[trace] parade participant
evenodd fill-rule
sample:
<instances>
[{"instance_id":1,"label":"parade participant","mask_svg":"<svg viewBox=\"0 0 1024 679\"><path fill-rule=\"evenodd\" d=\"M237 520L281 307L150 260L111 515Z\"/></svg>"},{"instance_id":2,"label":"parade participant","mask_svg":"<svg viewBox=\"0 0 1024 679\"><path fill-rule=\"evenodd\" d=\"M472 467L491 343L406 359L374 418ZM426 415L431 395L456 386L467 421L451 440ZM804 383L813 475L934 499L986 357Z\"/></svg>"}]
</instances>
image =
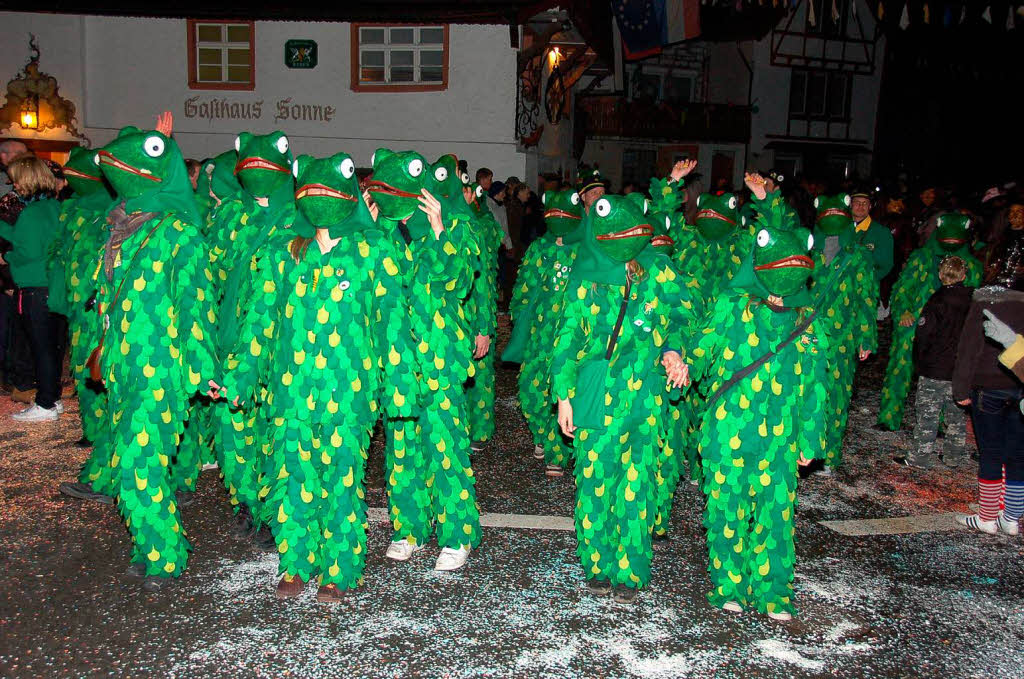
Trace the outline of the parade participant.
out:
<instances>
[{"instance_id":1,"label":"parade participant","mask_svg":"<svg viewBox=\"0 0 1024 679\"><path fill-rule=\"evenodd\" d=\"M678 351L687 322L678 298L678 277L664 256L656 261L652 270L642 270L636 258L649 243L653 231L646 216L629 197L607 195L596 200L582 221L583 235L569 285L561 327L555 339L551 363L553 397L558 401L558 423L563 434L574 439L576 490L575 519L579 556L590 591L599 596L613 592L618 603L631 603L650 579L651 535L657 507L658 439L657 415L663 410L659 399L667 399L666 367L673 387L683 386L687 372Z\"/></svg>"},{"instance_id":2,"label":"parade participant","mask_svg":"<svg viewBox=\"0 0 1024 679\"><path fill-rule=\"evenodd\" d=\"M1014 373L1005 367L1018 362L1019 354L1014 349L1016 337L1012 327L1024 327L1024 292L1008 289L1003 285L1013 278L1013 272L1005 269L1003 282L975 290L959 342L953 377L953 397L960 405L969 406L978 445L978 508L976 513L957 515L959 524L987 534L1003 533L1013 536L1020 534L1019 521L1024 510L1024 419L1020 407L1024 391Z\"/></svg>"},{"instance_id":3,"label":"parade participant","mask_svg":"<svg viewBox=\"0 0 1024 679\"><path fill-rule=\"evenodd\" d=\"M386 557L404 561L423 548L435 529L441 551L434 568L443 571L460 569L481 538L472 465L464 385L473 370L471 329L476 327L475 319L467 318L464 304L473 283L480 252L469 225L443 216L440 203L423 186L428 165L419 153L378 149L372 158L373 174L366 187L377 207L377 225L398 245L405 292L416 347L414 367L421 389L419 417L386 416L386 470L390 516L395 530Z\"/></svg>"},{"instance_id":4,"label":"parade participant","mask_svg":"<svg viewBox=\"0 0 1024 679\"><path fill-rule=\"evenodd\" d=\"M296 162L298 216L289 232L280 230L267 241L274 244L260 258L252 302L246 307L233 351L226 360L224 382L212 384L214 394L239 404L263 397L262 415L272 422L272 466L269 470L265 517L271 526L280 556L278 598L296 597L313 578L319 576L318 601L334 602L361 583L366 554L366 507L363 481L370 435L380 407L393 414L410 414L415 400L408 318L394 244L378 230L360 193L353 160L342 152L325 160L302 156ZM400 388L393 378L406 376Z\"/></svg>"},{"instance_id":5,"label":"parade participant","mask_svg":"<svg viewBox=\"0 0 1024 679\"><path fill-rule=\"evenodd\" d=\"M221 361L237 345L241 322L260 293L258 279L260 261L275 249L282 249L291 235L276 236L291 227L296 215L292 153L286 136L280 130L267 135L253 135L244 131L237 137L235 171L240 187L211 212L210 225L211 258L218 293L219 313L215 341ZM198 403L200 428L189 442L196 445L207 431L236 516L236 530L241 535L248 535L264 548L273 547L271 535L261 527L262 504L260 479L264 466L276 468L280 464L268 462L270 437L269 420L262 410L266 401L260 388L255 396L246 400L241 408L225 402L213 404ZM253 341L262 346L270 344L268 336L257 336ZM203 426L205 417L211 422Z\"/></svg>"},{"instance_id":6,"label":"parade participant","mask_svg":"<svg viewBox=\"0 0 1024 679\"><path fill-rule=\"evenodd\" d=\"M502 360L521 363L518 379L519 402L534 444L534 458L545 460L547 476L562 476L572 460L568 448L558 430L550 393L552 343L562 319L570 277L582 231L581 227L582 205L579 194L574 190L544 192L542 199L545 210L546 233L529 245L519 270L512 300L509 309L514 328Z\"/></svg>"},{"instance_id":7,"label":"parade participant","mask_svg":"<svg viewBox=\"0 0 1024 679\"><path fill-rule=\"evenodd\" d=\"M827 358L832 375L827 412L830 418L826 439L825 473L830 474L841 464L843 439L848 419L848 412L858 360L864 362L877 348L877 309L878 285L871 253L861 242L855 230L850 211L851 197L845 193L834 196L818 196L813 203L817 212L812 258L816 262L811 277L815 306L818 313L817 329L829 335Z\"/></svg>"},{"instance_id":8,"label":"parade participant","mask_svg":"<svg viewBox=\"0 0 1024 679\"><path fill-rule=\"evenodd\" d=\"M196 195L197 204L204 219L204 226L208 226L208 222L211 212L240 188L234 172L238 157L236 151L229 150L207 160L202 164L197 184Z\"/></svg>"},{"instance_id":9,"label":"parade participant","mask_svg":"<svg viewBox=\"0 0 1024 679\"><path fill-rule=\"evenodd\" d=\"M938 274L939 265L945 257L956 255L966 263L968 272L964 283L970 287L977 287L981 281L982 268L980 262L971 255L969 244L969 218L962 214L946 213L937 218L937 226L925 245L912 252L892 292L891 307L894 322L892 342L882 392L877 428L885 430L895 430L901 427L906 398L908 394L913 372L912 350L916 325L923 306L940 285Z\"/></svg>"},{"instance_id":10,"label":"parade participant","mask_svg":"<svg viewBox=\"0 0 1024 679\"><path fill-rule=\"evenodd\" d=\"M606 187L598 169L582 168L579 172L576 186L576 190L580 197L583 207L583 212L589 212L590 206L606 193Z\"/></svg>"},{"instance_id":11,"label":"parade participant","mask_svg":"<svg viewBox=\"0 0 1024 679\"><path fill-rule=\"evenodd\" d=\"M70 362L78 398L83 435L77 445L81 447L92 447L92 452L83 466L77 482L60 484L60 492L70 496L112 504L115 491L110 463L111 447L108 427L107 396L104 388L90 379L87 364L89 355L99 340L102 330L95 308L99 269L107 236L106 218L112 199L98 163L96 150L74 147L64 168L65 176L75 195L62 203L61 219L65 235L63 246L57 256L63 261L68 299L67 312L70 334Z\"/></svg>"},{"instance_id":12,"label":"parade participant","mask_svg":"<svg viewBox=\"0 0 1024 679\"><path fill-rule=\"evenodd\" d=\"M887 227L872 220L870 214L872 207L872 198L870 192L865 189L859 189L850 194L851 201L850 210L851 216L855 223L855 230L858 239L870 252L872 259L876 279L880 282L885 278L893 268L894 248L894 240L892 234Z\"/></svg>"},{"instance_id":13,"label":"parade participant","mask_svg":"<svg viewBox=\"0 0 1024 679\"><path fill-rule=\"evenodd\" d=\"M712 605L735 613L751 607L781 621L793 615L794 519L798 466L825 455L825 421L823 417L830 382L827 370L827 335L817 331L806 283L814 265L809 253L814 241L776 191L768 195L759 175L746 175L746 183L757 202L756 243L725 294L719 297L691 353L693 377L709 379L707 404L699 434L703 471L703 488L707 501L704 520L709 554L708 570L713 588L707 596Z\"/></svg>"},{"instance_id":14,"label":"parade participant","mask_svg":"<svg viewBox=\"0 0 1024 679\"><path fill-rule=\"evenodd\" d=\"M134 127L123 128L116 139L99 151L101 170L122 200L108 215L110 227L99 274L103 333L98 348L95 376L106 383L113 449L111 455L120 512L133 539L130 573L145 577L143 588L154 591L185 569L189 547L181 522L170 472L191 397L215 370L212 336L215 319L212 308L212 276L208 267L209 255L197 224L199 216L180 150L170 135L170 113L161 117L158 131L144 131Z\"/></svg>"}]
</instances>

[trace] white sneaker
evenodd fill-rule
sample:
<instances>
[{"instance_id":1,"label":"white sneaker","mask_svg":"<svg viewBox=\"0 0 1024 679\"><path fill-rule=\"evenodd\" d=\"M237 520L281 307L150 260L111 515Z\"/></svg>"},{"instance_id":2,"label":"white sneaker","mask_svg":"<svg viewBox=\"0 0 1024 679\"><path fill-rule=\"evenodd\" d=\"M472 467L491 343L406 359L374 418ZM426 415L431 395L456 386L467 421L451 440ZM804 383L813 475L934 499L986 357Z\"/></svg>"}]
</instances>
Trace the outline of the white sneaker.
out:
<instances>
[{"instance_id":1,"label":"white sneaker","mask_svg":"<svg viewBox=\"0 0 1024 679\"><path fill-rule=\"evenodd\" d=\"M401 540L390 543L385 555L388 558L398 561L406 561L414 554L424 549L425 545L421 544L415 544L411 543L407 540Z\"/></svg>"},{"instance_id":2,"label":"white sneaker","mask_svg":"<svg viewBox=\"0 0 1024 679\"><path fill-rule=\"evenodd\" d=\"M34 404L20 412L12 415L13 420L21 422L31 422L54 421L59 420L59 413L56 408L48 409L43 408L36 404Z\"/></svg>"},{"instance_id":3,"label":"white sneaker","mask_svg":"<svg viewBox=\"0 0 1024 679\"><path fill-rule=\"evenodd\" d=\"M59 399L55 401L55 408L59 416L65 413L63 401Z\"/></svg>"},{"instance_id":4,"label":"white sneaker","mask_svg":"<svg viewBox=\"0 0 1024 679\"><path fill-rule=\"evenodd\" d=\"M722 605L722 609L729 612L739 613L743 612L742 606L738 603L734 601L727 601Z\"/></svg>"},{"instance_id":5,"label":"white sneaker","mask_svg":"<svg viewBox=\"0 0 1024 679\"><path fill-rule=\"evenodd\" d=\"M211 462L209 463L204 463L202 467L202 471L212 470L215 469L219 469L219 464L216 462Z\"/></svg>"},{"instance_id":6,"label":"white sneaker","mask_svg":"<svg viewBox=\"0 0 1024 679\"><path fill-rule=\"evenodd\" d=\"M998 522L994 520L989 521L981 520L978 514L965 515L961 514L956 517L957 522L962 525L987 534L997 534L999 531Z\"/></svg>"},{"instance_id":7,"label":"white sneaker","mask_svg":"<svg viewBox=\"0 0 1024 679\"><path fill-rule=\"evenodd\" d=\"M770 619L778 621L783 622L791 621L793 617L791 613L784 611L770 611L766 613Z\"/></svg>"},{"instance_id":8,"label":"white sneaker","mask_svg":"<svg viewBox=\"0 0 1024 679\"><path fill-rule=\"evenodd\" d=\"M467 545L457 549L447 548L443 548L435 564L434 571L454 571L464 566L470 553L470 549Z\"/></svg>"},{"instance_id":9,"label":"white sneaker","mask_svg":"<svg viewBox=\"0 0 1024 679\"><path fill-rule=\"evenodd\" d=\"M1019 535L1019 525L1018 521L1007 520L1002 513L1000 513L996 522L1000 531L1008 535L1013 536Z\"/></svg>"},{"instance_id":10,"label":"white sneaker","mask_svg":"<svg viewBox=\"0 0 1024 679\"><path fill-rule=\"evenodd\" d=\"M533 456L535 459L542 460L544 459L544 450L542 446L536 445L533 452Z\"/></svg>"}]
</instances>

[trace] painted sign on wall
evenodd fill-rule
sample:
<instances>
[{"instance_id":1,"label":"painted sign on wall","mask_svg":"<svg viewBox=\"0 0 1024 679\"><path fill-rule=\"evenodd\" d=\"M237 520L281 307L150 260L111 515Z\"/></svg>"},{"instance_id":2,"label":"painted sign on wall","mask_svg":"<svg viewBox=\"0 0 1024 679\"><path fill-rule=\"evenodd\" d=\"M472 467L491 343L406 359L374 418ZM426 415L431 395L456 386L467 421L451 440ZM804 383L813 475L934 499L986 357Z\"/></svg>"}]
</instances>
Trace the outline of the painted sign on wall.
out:
<instances>
[{"instance_id":1,"label":"painted sign on wall","mask_svg":"<svg viewBox=\"0 0 1024 679\"><path fill-rule=\"evenodd\" d=\"M314 40L300 39L294 39L285 41L285 64L288 68L299 69L311 69L317 67L318 53L317 44Z\"/></svg>"}]
</instances>

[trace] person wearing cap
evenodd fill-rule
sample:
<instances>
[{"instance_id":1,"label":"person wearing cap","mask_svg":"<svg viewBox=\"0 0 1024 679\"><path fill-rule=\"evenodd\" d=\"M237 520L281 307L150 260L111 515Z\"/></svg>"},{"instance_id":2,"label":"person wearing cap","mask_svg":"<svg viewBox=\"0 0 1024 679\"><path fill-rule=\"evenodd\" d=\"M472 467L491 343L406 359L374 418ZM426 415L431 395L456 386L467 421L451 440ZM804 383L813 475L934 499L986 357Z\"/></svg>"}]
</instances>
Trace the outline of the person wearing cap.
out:
<instances>
[{"instance_id":1,"label":"person wearing cap","mask_svg":"<svg viewBox=\"0 0 1024 679\"><path fill-rule=\"evenodd\" d=\"M876 279L880 281L888 275L893 269L893 259L894 239L888 228L872 220L870 214L873 202L872 197L868 190L861 188L851 193L851 214L856 224L855 232L860 243L866 247L871 253Z\"/></svg>"},{"instance_id":2,"label":"person wearing cap","mask_svg":"<svg viewBox=\"0 0 1024 679\"><path fill-rule=\"evenodd\" d=\"M605 184L597 168L582 168L579 173L577 185L577 191L583 204L585 212L589 212L590 206L605 194Z\"/></svg>"}]
</instances>

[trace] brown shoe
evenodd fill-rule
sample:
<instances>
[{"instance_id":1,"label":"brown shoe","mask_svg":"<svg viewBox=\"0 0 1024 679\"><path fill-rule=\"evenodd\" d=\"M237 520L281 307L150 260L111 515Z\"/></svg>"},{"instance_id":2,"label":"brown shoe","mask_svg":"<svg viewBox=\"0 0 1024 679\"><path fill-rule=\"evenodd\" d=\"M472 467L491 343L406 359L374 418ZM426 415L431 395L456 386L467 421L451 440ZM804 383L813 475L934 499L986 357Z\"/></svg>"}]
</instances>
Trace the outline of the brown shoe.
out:
<instances>
[{"instance_id":1,"label":"brown shoe","mask_svg":"<svg viewBox=\"0 0 1024 679\"><path fill-rule=\"evenodd\" d=\"M11 399L16 402L27 404L31 405L34 401L36 392L34 389L26 390L15 388L11 394Z\"/></svg>"},{"instance_id":2,"label":"brown shoe","mask_svg":"<svg viewBox=\"0 0 1024 679\"><path fill-rule=\"evenodd\" d=\"M306 583L299 576L292 576L284 574L278 584L276 591L277 598L282 599L290 598L298 596L304 589Z\"/></svg>"},{"instance_id":3,"label":"brown shoe","mask_svg":"<svg viewBox=\"0 0 1024 679\"><path fill-rule=\"evenodd\" d=\"M326 585L321 585L317 592L316 598L318 602L327 603L339 603L343 598L344 593L334 584L328 584Z\"/></svg>"}]
</instances>

